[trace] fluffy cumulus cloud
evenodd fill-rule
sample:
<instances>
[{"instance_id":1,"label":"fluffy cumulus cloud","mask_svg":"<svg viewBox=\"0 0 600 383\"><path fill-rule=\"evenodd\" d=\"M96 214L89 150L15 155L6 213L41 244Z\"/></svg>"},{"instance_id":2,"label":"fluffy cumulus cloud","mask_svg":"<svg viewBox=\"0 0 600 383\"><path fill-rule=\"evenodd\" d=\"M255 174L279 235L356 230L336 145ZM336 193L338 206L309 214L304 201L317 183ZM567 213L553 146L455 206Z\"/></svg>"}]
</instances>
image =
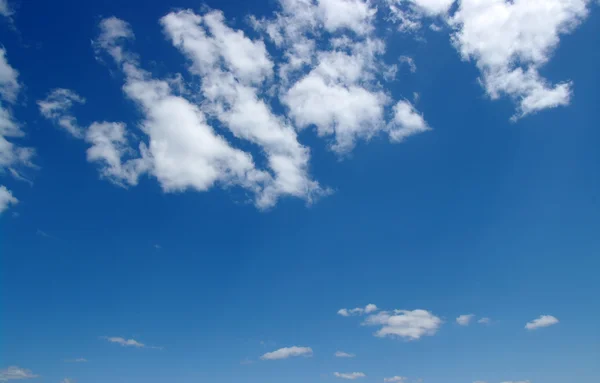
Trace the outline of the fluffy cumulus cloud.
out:
<instances>
[{"instance_id":1,"label":"fluffy cumulus cloud","mask_svg":"<svg viewBox=\"0 0 600 383\"><path fill-rule=\"evenodd\" d=\"M340 358L353 358L357 355L354 354L341 351L337 351L334 355L335 357Z\"/></svg>"},{"instance_id":2,"label":"fluffy cumulus cloud","mask_svg":"<svg viewBox=\"0 0 600 383\"><path fill-rule=\"evenodd\" d=\"M272 206L280 195L291 195L309 200L326 193L308 174L309 149L299 143L295 129L284 116L276 115L268 104L260 96L265 90L265 81L272 78L274 65L270 58L262 41L252 41L241 31L233 29L226 25L222 12L214 11L201 16L189 11L182 11L164 16L161 21L167 35L173 43L191 62L190 71L202 79L202 92L205 99L205 111L216 118L238 138L252 142L261 148L267 157L271 173L265 183L258 201L261 206Z\"/></svg>"},{"instance_id":3,"label":"fluffy cumulus cloud","mask_svg":"<svg viewBox=\"0 0 600 383\"><path fill-rule=\"evenodd\" d=\"M553 51L559 43L561 35L569 33L588 15L589 0L401 0L386 0L387 10L401 32L415 32L421 30L426 20L433 30L441 30L440 23L448 26L452 30L451 41L464 59L474 61L481 73L480 82L491 99L507 96L513 99L517 105L517 111L513 117L513 121L541 110L569 104L572 94L572 83L568 80L553 84L540 75L540 68L550 60Z\"/></svg>"},{"instance_id":4,"label":"fluffy cumulus cloud","mask_svg":"<svg viewBox=\"0 0 600 383\"><path fill-rule=\"evenodd\" d=\"M256 21L258 28L265 31L285 59L277 66L280 79L279 98L288 110L288 114L299 130L313 126L320 137L331 138L331 149L342 156L351 151L359 140L367 140L388 130L387 117L392 106L392 100L383 85L392 77L397 67L393 65L386 65L383 59L386 50L385 42L376 35L374 26L375 6L368 1L317 1L281 1L282 12L277 14L275 18ZM329 9L328 3L337 5L336 15L322 9ZM353 22L330 22L338 18L353 18ZM355 7L356 12L339 12L347 7Z\"/></svg>"},{"instance_id":5,"label":"fluffy cumulus cloud","mask_svg":"<svg viewBox=\"0 0 600 383\"><path fill-rule=\"evenodd\" d=\"M87 151L87 161L98 164L101 176L121 186L136 185L140 176L148 169L149 165L146 158L128 158L135 155L135 151L130 147L128 134L124 123L116 122L95 122L87 127L80 126L71 109L73 105L85 103L85 99L73 91L65 89L54 89L44 100L38 101L40 113L74 137L85 141L90 145ZM144 146L140 144L140 151L144 150Z\"/></svg>"},{"instance_id":6,"label":"fluffy cumulus cloud","mask_svg":"<svg viewBox=\"0 0 600 383\"><path fill-rule=\"evenodd\" d=\"M462 326L468 326L471 322L474 317L474 315L472 314L463 314L465 315L461 315L458 317L456 319L457 324L461 325Z\"/></svg>"},{"instance_id":7,"label":"fluffy cumulus cloud","mask_svg":"<svg viewBox=\"0 0 600 383\"><path fill-rule=\"evenodd\" d=\"M393 107L393 118L389 124L389 134L392 141L400 142L410 136L430 130L422 115L418 113L412 104L405 100L401 100Z\"/></svg>"},{"instance_id":8,"label":"fluffy cumulus cloud","mask_svg":"<svg viewBox=\"0 0 600 383\"><path fill-rule=\"evenodd\" d=\"M450 40L465 61L473 61L481 73L480 82L492 100L506 95L517 102L516 119L543 109L569 104L573 85L567 80L553 85L540 75L540 69L548 62L562 35L570 32L587 16L589 0L363 0L277 0L274 12L260 18L249 16L251 31L243 30L248 24L232 22L219 10L177 10L164 15L159 22L166 38L187 60L189 76L177 74L159 78L144 69L140 58L130 49L136 36L127 22L114 17L102 19L94 45L96 56L102 61L112 63L122 75L124 95L135 103L141 112L142 121L128 127L124 122L100 120L80 126L71 109L85 102L84 98L69 90L57 89L39 103L41 113L71 135L89 143L87 158L99 166L102 177L122 186L136 186L140 177L154 177L165 192L236 187L243 189L257 207L263 209L273 207L282 197L295 197L310 203L332 191L311 175L311 149L300 140L302 130L311 130L326 141L331 150L343 159L359 143L380 136L397 143L432 129L422 114L407 98L392 94L389 86L401 64L416 71L413 58L405 55L389 61L384 30L376 27L391 20L402 31L420 31L425 24L436 30L450 30ZM19 88L14 76L0 63L1 94L9 103ZM2 125L15 125L4 107L0 115Z\"/></svg>"},{"instance_id":9,"label":"fluffy cumulus cloud","mask_svg":"<svg viewBox=\"0 0 600 383\"><path fill-rule=\"evenodd\" d=\"M367 375L362 372L357 372L345 373L335 372L334 375L335 377L348 380L353 380L366 377L366 376Z\"/></svg>"},{"instance_id":10,"label":"fluffy cumulus cloud","mask_svg":"<svg viewBox=\"0 0 600 383\"><path fill-rule=\"evenodd\" d=\"M309 357L313 355L313 350L309 347L305 347L294 346L290 347L287 347L276 350L272 352L268 352L261 356L261 360L276 360L287 359L291 357L298 357L300 356L305 357Z\"/></svg>"},{"instance_id":11,"label":"fluffy cumulus cloud","mask_svg":"<svg viewBox=\"0 0 600 383\"><path fill-rule=\"evenodd\" d=\"M545 327L548 327L559 323L559 321L556 317L549 315L543 315L538 318L532 321L527 323L525 327L528 330L534 330Z\"/></svg>"},{"instance_id":12,"label":"fluffy cumulus cloud","mask_svg":"<svg viewBox=\"0 0 600 383\"><path fill-rule=\"evenodd\" d=\"M248 190L258 208L270 208L282 197L290 196L302 199L309 203L332 192L310 175L310 149L299 141L299 130L309 128L328 141L331 149L341 156L350 152L359 140L367 140L379 134L388 135L393 143L429 129L423 118L408 102L395 103L384 84L394 76L397 66L384 63L385 43L375 32L377 8L370 0L279 0L277 11L270 17L250 19L259 36L252 37L243 30L235 28L222 12L215 10L200 12L182 10L169 13L160 19L165 36L188 61L188 72L198 80L200 93L192 98L182 75L160 80L143 69L137 55L129 49L136 36L127 22L114 17L100 21L100 32L93 43L98 59L109 57L124 76L124 94L137 104L142 113L141 132L132 132L123 122L98 121L81 127L72 111L73 106L85 103L85 99L71 90L57 89L38 103L42 115L73 136L89 143L88 160L99 165L103 177L122 186L136 185L141 176L155 177L166 192L190 190L204 191L216 186L226 187L235 186ZM219 133L223 128L236 139L229 140ZM258 156L265 156L264 168L258 167ZM243 150L237 147L241 140L249 143Z\"/></svg>"},{"instance_id":13,"label":"fluffy cumulus cloud","mask_svg":"<svg viewBox=\"0 0 600 383\"><path fill-rule=\"evenodd\" d=\"M411 340L417 340L424 336L431 336L436 334L443 322L440 318L428 311L418 309L413 311L407 310L384 311L368 316L362 325L381 327L376 331L375 336L380 337L396 337Z\"/></svg>"},{"instance_id":14,"label":"fluffy cumulus cloud","mask_svg":"<svg viewBox=\"0 0 600 383\"><path fill-rule=\"evenodd\" d=\"M29 370L25 369L15 366L11 366L5 369L0 370L0 382L4 382L12 380L22 380L26 379L37 378L38 376L34 374Z\"/></svg>"},{"instance_id":15,"label":"fluffy cumulus cloud","mask_svg":"<svg viewBox=\"0 0 600 383\"><path fill-rule=\"evenodd\" d=\"M558 46L560 35L571 32L587 15L589 0L515 0L510 2L503 0L461 0L457 11L451 18L450 23L456 30L452 37L453 43L465 60L473 59L482 74L480 81L490 97L496 99L503 95L511 96L519 106L515 118L519 118L540 110L569 104L573 86L568 80L554 85L539 75L539 69L549 61L552 51Z\"/></svg>"},{"instance_id":16,"label":"fluffy cumulus cloud","mask_svg":"<svg viewBox=\"0 0 600 383\"><path fill-rule=\"evenodd\" d=\"M33 149L19 145L18 140L25 135L20 125L15 119L12 112L11 107L16 102L21 86L18 80L19 73L9 63L6 56L6 51L0 47L0 176L9 175L18 180L30 182L22 175L22 169L33 166L31 160L34 153ZM0 213L5 210L8 206L18 201L6 187L0 185Z\"/></svg>"}]
</instances>

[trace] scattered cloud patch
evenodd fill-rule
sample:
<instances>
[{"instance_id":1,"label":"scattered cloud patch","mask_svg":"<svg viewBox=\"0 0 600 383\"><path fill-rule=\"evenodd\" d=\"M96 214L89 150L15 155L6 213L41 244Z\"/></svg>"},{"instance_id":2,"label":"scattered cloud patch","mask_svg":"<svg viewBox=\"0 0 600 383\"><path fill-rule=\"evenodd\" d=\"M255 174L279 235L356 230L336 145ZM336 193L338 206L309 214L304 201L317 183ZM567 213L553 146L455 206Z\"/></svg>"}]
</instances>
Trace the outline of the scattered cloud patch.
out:
<instances>
[{"instance_id":1,"label":"scattered cloud patch","mask_svg":"<svg viewBox=\"0 0 600 383\"><path fill-rule=\"evenodd\" d=\"M134 149L130 147L128 134L124 123L116 122L93 122L89 127L84 128L79 125L71 110L74 104L85 104L85 99L73 91L66 89L56 89L50 92L46 99L38 101L40 112L43 116L62 128L75 138L81 139L90 144L87 154L88 161L99 165L99 170L102 177L120 186L125 187L137 184L140 175L144 173L150 166L146 158L133 158ZM144 154L146 148L144 144L140 144L140 149Z\"/></svg>"},{"instance_id":2,"label":"scattered cloud patch","mask_svg":"<svg viewBox=\"0 0 600 383\"><path fill-rule=\"evenodd\" d=\"M552 53L559 43L561 35L569 33L587 16L589 0L551 0L541 1L519 0L510 1L500 0L461 0L457 11L450 17L450 24L455 30L452 36L452 42L465 60L474 60L481 73L480 81L491 99L496 99L504 95L511 97L518 105L514 120L541 110L569 104L572 91L572 82L566 81L553 85L539 74L540 68L549 61Z\"/></svg>"},{"instance_id":3,"label":"scattered cloud patch","mask_svg":"<svg viewBox=\"0 0 600 383\"><path fill-rule=\"evenodd\" d=\"M369 304L363 308L359 307L351 309L347 309L345 308L338 310L337 314L341 316L347 317L352 316L357 316L367 314L369 314L378 310L377 306L373 304Z\"/></svg>"},{"instance_id":4,"label":"scattered cloud patch","mask_svg":"<svg viewBox=\"0 0 600 383\"><path fill-rule=\"evenodd\" d=\"M527 323L525 327L528 330L535 330L541 328L548 327L559 323L559 321L556 317L549 315L543 315L538 318L532 321Z\"/></svg>"},{"instance_id":5,"label":"scattered cloud patch","mask_svg":"<svg viewBox=\"0 0 600 383\"><path fill-rule=\"evenodd\" d=\"M313 354L313 350L309 347L302 347L295 346L289 347L279 349L275 351L267 353L261 356L261 360L276 360L287 359L291 357L300 357L298 356L307 357L311 357Z\"/></svg>"},{"instance_id":6,"label":"scattered cloud patch","mask_svg":"<svg viewBox=\"0 0 600 383\"><path fill-rule=\"evenodd\" d=\"M458 317L456 319L457 324L458 324L462 326L468 326L471 322L474 317L475 317L474 314L464 314L466 315L461 315Z\"/></svg>"},{"instance_id":7,"label":"scattered cloud patch","mask_svg":"<svg viewBox=\"0 0 600 383\"><path fill-rule=\"evenodd\" d=\"M424 336L432 336L436 334L443 322L440 318L425 310L396 310L392 311L384 311L368 316L362 325L371 326L377 326L381 328L374 335L378 337L396 337L411 340L417 340Z\"/></svg>"},{"instance_id":8,"label":"scattered cloud patch","mask_svg":"<svg viewBox=\"0 0 600 383\"><path fill-rule=\"evenodd\" d=\"M390 377L384 378L384 382L387 383L404 383L407 379L406 377L398 376L392 376L394 377Z\"/></svg>"},{"instance_id":9,"label":"scattered cloud patch","mask_svg":"<svg viewBox=\"0 0 600 383\"><path fill-rule=\"evenodd\" d=\"M58 88L51 91L46 99L37 102L40 112L44 117L53 121L59 126L76 138L84 138L83 128L79 127L75 118L69 113L74 104L85 104L85 99L71 90Z\"/></svg>"},{"instance_id":10,"label":"scattered cloud patch","mask_svg":"<svg viewBox=\"0 0 600 383\"><path fill-rule=\"evenodd\" d=\"M478 319L477 323L485 325L487 325L491 324L491 318L485 317Z\"/></svg>"},{"instance_id":11,"label":"scattered cloud patch","mask_svg":"<svg viewBox=\"0 0 600 383\"><path fill-rule=\"evenodd\" d=\"M65 360L65 362L70 363L85 363L89 361L85 358L76 358L74 359L69 359Z\"/></svg>"},{"instance_id":12,"label":"scattered cloud patch","mask_svg":"<svg viewBox=\"0 0 600 383\"><path fill-rule=\"evenodd\" d=\"M353 358L357 355L354 354L341 351L336 351L336 353L334 355L335 357L340 358Z\"/></svg>"},{"instance_id":13,"label":"scattered cloud patch","mask_svg":"<svg viewBox=\"0 0 600 383\"><path fill-rule=\"evenodd\" d=\"M6 17L7 18L11 18L14 13L14 12L8 1L9 0L0 0L0 16Z\"/></svg>"},{"instance_id":14,"label":"scattered cloud patch","mask_svg":"<svg viewBox=\"0 0 600 383\"><path fill-rule=\"evenodd\" d=\"M36 378L39 376L34 374L29 370L25 369L15 366L11 366L5 369L0 370L0 382L3 382L13 380L20 380Z\"/></svg>"},{"instance_id":15,"label":"scattered cloud patch","mask_svg":"<svg viewBox=\"0 0 600 383\"><path fill-rule=\"evenodd\" d=\"M349 380L353 380L366 377L366 374L362 373L363 372L358 372L344 373L334 372L334 376L338 378Z\"/></svg>"},{"instance_id":16,"label":"scattered cloud patch","mask_svg":"<svg viewBox=\"0 0 600 383\"><path fill-rule=\"evenodd\" d=\"M144 348L161 350L162 348L163 347L154 346L150 346L140 342L134 339L127 339L120 337L101 337L101 339L103 339L110 343L118 344L119 345L123 347Z\"/></svg>"},{"instance_id":17,"label":"scattered cloud patch","mask_svg":"<svg viewBox=\"0 0 600 383\"><path fill-rule=\"evenodd\" d=\"M4 186L0 185L0 215L12 205L18 204L18 200L13 196L11 191L9 190Z\"/></svg>"},{"instance_id":18,"label":"scattered cloud patch","mask_svg":"<svg viewBox=\"0 0 600 383\"><path fill-rule=\"evenodd\" d=\"M20 173L21 168L34 167L31 161L34 154L34 149L23 147L14 142L25 135L20 125L14 118L12 112L11 107L16 101L21 88L21 85L18 80L19 73L8 62L6 56L6 50L0 46L0 175L8 174L19 181L31 182ZM0 189L0 213L5 210L11 205L17 204L17 200L5 186Z\"/></svg>"},{"instance_id":19,"label":"scattered cloud patch","mask_svg":"<svg viewBox=\"0 0 600 383\"><path fill-rule=\"evenodd\" d=\"M400 56L399 60L402 64L406 64L408 67L411 73L415 73L417 69L417 67L415 63L413 58L409 56Z\"/></svg>"},{"instance_id":20,"label":"scattered cloud patch","mask_svg":"<svg viewBox=\"0 0 600 383\"><path fill-rule=\"evenodd\" d=\"M431 129L426 122L423 117L408 100L402 100L395 105L393 109L394 116L388 127L390 139L394 142L401 142L410 136L425 132Z\"/></svg>"}]
</instances>

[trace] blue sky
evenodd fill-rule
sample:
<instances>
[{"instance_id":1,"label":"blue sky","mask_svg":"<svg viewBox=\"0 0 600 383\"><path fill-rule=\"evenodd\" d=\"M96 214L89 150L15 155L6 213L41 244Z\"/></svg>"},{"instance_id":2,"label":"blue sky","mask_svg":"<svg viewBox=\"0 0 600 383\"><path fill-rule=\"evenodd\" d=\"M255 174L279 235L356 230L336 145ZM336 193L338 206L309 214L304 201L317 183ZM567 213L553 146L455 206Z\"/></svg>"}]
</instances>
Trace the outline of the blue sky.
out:
<instances>
[{"instance_id":1,"label":"blue sky","mask_svg":"<svg viewBox=\"0 0 600 383\"><path fill-rule=\"evenodd\" d=\"M583 0L275 0L267 2L131 1L0 1L0 382L18 380L44 383L265 382L536 383L596 383L600 377L599 284L600 223L599 80L600 13L596 2Z\"/></svg>"}]
</instances>

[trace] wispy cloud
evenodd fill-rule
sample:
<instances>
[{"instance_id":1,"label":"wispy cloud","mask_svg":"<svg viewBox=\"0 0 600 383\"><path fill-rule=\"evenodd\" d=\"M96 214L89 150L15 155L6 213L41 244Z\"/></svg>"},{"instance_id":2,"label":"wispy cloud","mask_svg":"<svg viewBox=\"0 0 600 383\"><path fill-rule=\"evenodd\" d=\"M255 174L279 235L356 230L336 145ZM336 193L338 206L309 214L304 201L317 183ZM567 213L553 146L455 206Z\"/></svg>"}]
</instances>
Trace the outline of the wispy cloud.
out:
<instances>
[{"instance_id":1,"label":"wispy cloud","mask_svg":"<svg viewBox=\"0 0 600 383\"><path fill-rule=\"evenodd\" d=\"M525 327L528 330L534 330L545 327L548 327L559 323L559 321L556 317L549 315L543 315L538 318L532 321L527 323Z\"/></svg>"},{"instance_id":2,"label":"wispy cloud","mask_svg":"<svg viewBox=\"0 0 600 383\"><path fill-rule=\"evenodd\" d=\"M295 346L289 347L279 349L275 351L264 354L261 358L263 360L275 360L286 359L292 357L297 357L301 356L305 357L309 357L313 355L313 350L309 347L302 347Z\"/></svg>"},{"instance_id":3,"label":"wispy cloud","mask_svg":"<svg viewBox=\"0 0 600 383\"><path fill-rule=\"evenodd\" d=\"M3 382L11 380L20 380L27 379L36 378L39 376L34 374L29 370L25 369L15 366L11 366L3 370L0 370L0 382Z\"/></svg>"},{"instance_id":4,"label":"wispy cloud","mask_svg":"<svg viewBox=\"0 0 600 383\"><path fill-rule=\"evenodd\" d=\"M53 239L57 239L56 237L51 235L44 231L37 228L36 235L41 237L44 238Z\"/></svg>"},{"instance_id":5,"label":"wispy cloud","mask_svg":"<svg viewBox=\"0 0 600 383\"><path fill-rule=\"evenodd\" d=\"M398 383L402 383L406 381L407 379L406 377L398 376L394 376L392 377L384 378L384 382L389 383L393 383L391 382Z\"/></svg>"},{"instance_id":6,"label":"wispy cloud","mask_svg":"<svg viewBox=\"0 0 600 383\"><path fill-rule=\"evenodd\" d=\"M339 310L338 310L337 314L341 316L347 317L352 316L357 316L367 314L374 312L378 310L377 306L373 304L369 304L363 308L359 307L351 309L343 308Z\"/></svg>"},{"instance_id":7,"label":"wispy cloud","mask_svg":"<svg viewBox=\"0 0 600 383\"><path fill-rule=\"evenodd\" d=\"M70 363L85 363L89 361L85 358L76 358L74 359L69 359L65 360L65 362Z\"/></svg>"},{"instance_id":8,"label":"wispy cloud","mask_svg":"<svg viewBox=\"0 0 600 383\"><path fill-rule=\"evenodd\" d=\"M485 317L480 319L476 322L480 324L484 324L486 325L491 324L491 319L487 317Z\"/></svg>"},{"instance_id":9,"label":"wispy cloud","mask_svg":"<svg viewBox=\"0 0 600 383\"><path fill-rule=\"evenodd\" d=\"M406 64L408 66L411 73L415 73L417 69L416 65L413 58L409 56L401 56L400 55L399 60L402 64Z\"/></svg>"},{"instance_id":10,"label":"wispy cloud","mask_svg":"<svg viewBox=\"0 0 600 383\"><path fill-rule=\"evenodd\" d=\"M337 351L334 355L339 358L353 358L357 355L351 353L347 353L342 351Z\"/></svg>"},{"instance_id":11,"label":"wispy cloud","mask_svg":"<svg viewBox=\"0 0 600 383\"><path fill-rule=\"evenodd\" d=\"M366 377L366 374L362 373L363 372L358 372L344 373L334 372L334 376L338 378L349 380L353 380Z\"/></svg>"},{"instance_id":12,"label":"wispy cloud","mask_svg":"<svg viewBox=\"0 0 600 383\"><path fill-rule=\"evenodd\" d=\"M127 339L120 337L106 337L101 337L101 339L103 339L109 342L110 343L118 344L124 347L144 348L153 349L162 349L162 347L154 346L149 346L134 339Z\"/></svg>"}]
</instances>

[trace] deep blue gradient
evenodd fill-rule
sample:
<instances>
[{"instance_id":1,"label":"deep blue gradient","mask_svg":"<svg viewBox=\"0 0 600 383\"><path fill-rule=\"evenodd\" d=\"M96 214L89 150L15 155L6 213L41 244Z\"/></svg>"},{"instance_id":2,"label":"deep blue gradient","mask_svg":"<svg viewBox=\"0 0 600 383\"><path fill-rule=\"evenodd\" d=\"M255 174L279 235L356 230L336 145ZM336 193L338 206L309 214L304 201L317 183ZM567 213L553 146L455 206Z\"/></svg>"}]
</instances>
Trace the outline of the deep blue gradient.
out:
<instances>
[{"instance_id":1,"label":"deep blue gradient","mask_svg":"<svg viewBox=\"0 0 600 383\"><path fill-rule=\"evenodd\" d=\"M0 40L26 88L14 112L28 135L21 141L36 149L38 169L28 170L34 186L5 180L21 203L0 218L0 369L15 364L41 375L35 382L56 383L68 376L80 383L231 382L260 383L334 381L333 372L364 371L369 376L362 382L382 382L384 377L398 375L420 378L426 383L495 382L526 380L536 383L596 383L600 378L599 283L600 253L600 92L600 14L596 6L584 24L563 39L542 74L552 82L574 81L574 97L569 107L547 110L511 124L514 105L510 100L489 101L478 82L475 64L462 61L444 33L426 32L426 43L402 36L389 37L389 58L411 54L419 67L415 75L402 68L392 90L395 97L420 92L418 107L434 130L393 145L381 137L359 144L350 157L340 162L310 128L300 133L300 142L312 147L311 172L318 181L336 191L308 208L300 199L283 199L269 212L260 212L235 192L215 188L210 191L164 194L155 180L144 177L138 186L125 190L100 179L94 166L85 160L85 143L73 139L41 117L34 102L56 87L72 88L88 99L76 112L83 125L95 120L124 121L134 127L140 116L133 104L122 95L120 78L95 59L91 44L100 18L113 15L130 22L137 36L135 46L144 67L159 76L185 71L185 60L163 36L157 20L173 8L200 8L199 1L21 1L15 19L18 33L3 25ZM385 309L427 309L446 320L437 335L411 342L373 337L374 328L360 326L360 319L336 316L337 309L371 303ZM276 8L274 2L208 1L210 7L222 10L235 26L246 28L245 16L269 14ZM262 353L293 345L313 347L314 357L259 362ZM100 336L122 336L165 348L161 350L125 348L103 341ZM458 327L453 319L467 312L492 318L491 326ZM543 314L556 315L560 325L529 333L523 325ZM355 359L334 359L336 349L358 354ZM79 356L90 360L86 363L64 363Z\"/></svg>"}]
</instances>

